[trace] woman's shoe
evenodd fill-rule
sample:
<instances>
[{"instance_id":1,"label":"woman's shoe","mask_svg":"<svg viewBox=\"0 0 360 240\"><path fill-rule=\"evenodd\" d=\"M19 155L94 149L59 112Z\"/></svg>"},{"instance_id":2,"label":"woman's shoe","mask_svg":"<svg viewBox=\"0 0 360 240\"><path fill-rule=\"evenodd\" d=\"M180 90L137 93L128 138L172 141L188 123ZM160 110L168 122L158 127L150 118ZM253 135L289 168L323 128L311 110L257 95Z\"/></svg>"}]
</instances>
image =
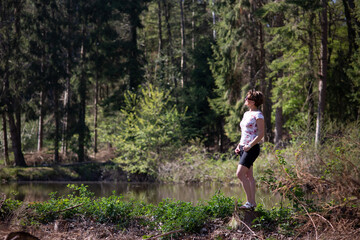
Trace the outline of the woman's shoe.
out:
<instances>
[{"instance_id":1,"label":"woman's shoe","mask_svg":"<svg viewBox=\"0 0 360 240\"><path fill-rule=\"evenodd\" d=\"M257 206L255 205L250 204L252 203L247 202L245 204L240 207L240 209L253 209Z\"/></svg>"}]
</instances>

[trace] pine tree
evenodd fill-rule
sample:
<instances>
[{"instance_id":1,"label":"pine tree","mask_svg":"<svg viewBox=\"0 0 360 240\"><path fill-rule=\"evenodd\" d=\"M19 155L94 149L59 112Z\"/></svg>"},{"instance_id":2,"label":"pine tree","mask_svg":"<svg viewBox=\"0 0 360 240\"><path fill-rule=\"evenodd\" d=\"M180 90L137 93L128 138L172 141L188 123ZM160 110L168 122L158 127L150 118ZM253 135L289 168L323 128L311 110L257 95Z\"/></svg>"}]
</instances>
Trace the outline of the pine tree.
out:
<instances>
[{"instance_id":1,"label":"pine tree","mask_svg":"<svg viewBox=\"0 0 360 240\"><path fill-rule=\"evenodd\" d=\"M24 1L1 1L0 10L0 36L2 40L0 51L1 60L0 65L0 77L2 80L2 92L0 95L0 106L4 108L7 116L7 120L9 124L10 134L14 156L16 166L26 166L26 164L22 150L21 137L21 111L22 93L26 88L27 84L23 83L24 77L23 54L25 38L22 37L23 31L22 21L24 17Z\"/></svg>"},{"instance_id":2,"label":"pine tree","mask_svg":"<svg viewBox=\"0 0 360 240\"><path fill-rule=\"evenodd\" d=\"M255 13L262 5L262 1L243 1L239 2L228 0L215 3L215 11L221 20L216 24L215 29L217 34L216 41L214 48L214 60L211 69L216 83L218 98L212 100L212 107L216 109L217 113L225 116L225 131L232 141L236 141L239 137L238 124L241 117L240 113L243 103L243 99L248 89L261 88L266 94L268 86L265 80L265 57L264 46L265 36L262 30L262 24ZM270 126L265 126L271 130L271 121L267 121ZM270 120L270 112L266 111L268 114L267 118Z\"/></svg>"}]
</instances>

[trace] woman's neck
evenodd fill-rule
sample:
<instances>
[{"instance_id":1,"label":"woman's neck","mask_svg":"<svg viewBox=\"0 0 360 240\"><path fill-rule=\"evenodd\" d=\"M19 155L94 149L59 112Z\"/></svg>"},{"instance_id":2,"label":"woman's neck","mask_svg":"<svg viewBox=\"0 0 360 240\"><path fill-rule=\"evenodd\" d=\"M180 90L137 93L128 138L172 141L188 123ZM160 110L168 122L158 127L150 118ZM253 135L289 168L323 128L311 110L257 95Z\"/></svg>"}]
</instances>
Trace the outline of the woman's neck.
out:
<instances>
[{"instance_id":1,"label":"woman's neck","mask_svg":"<svg viewBox=\"0 0 360 240\"><path fill-rule=\"evenodd\" d=\"M258 108L255 106L249 106L249 111L258 111Z\"/></svg>"}]
</instances>

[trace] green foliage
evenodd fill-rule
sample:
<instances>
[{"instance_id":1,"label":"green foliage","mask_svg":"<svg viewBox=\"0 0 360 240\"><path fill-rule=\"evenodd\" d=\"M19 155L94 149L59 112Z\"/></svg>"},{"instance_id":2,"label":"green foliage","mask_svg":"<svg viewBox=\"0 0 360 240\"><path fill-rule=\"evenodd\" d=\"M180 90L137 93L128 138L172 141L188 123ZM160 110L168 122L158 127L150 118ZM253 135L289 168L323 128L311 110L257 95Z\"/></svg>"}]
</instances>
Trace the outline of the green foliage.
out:
<instances>
[{"instance_id":1,"label":"green foliage","mask_svg":"<svg viewBox=\"0 0 360 240\"><path fill-rule=\"evenodd\" d=\"M7 198L4 202L0 209L0 220L3 221L8 220L17 209L23 204L21 201L12 199L11 198Z\"/></svg>"},{"instance_id":2,"label":"green foliage","mask_svg":"<svg viewBox=\"0 0 360 240\"><path fill-rule=\"evenodd\" d=\"M265 209L262 205L257 205L256 211L261 217L256 218L253 223L254 223L253 227L259 230L272 230L277 229L278 232L282 234L286 234L287 236L295 234L294 229L298 224L298 223L294 217L296 213L293 208L285 207L274 207L269 210Z\"/></svg>"},{"instance_id":3,"label":"green foliage","mask_svg":"<svg viewBox=\"0 0 360 240\"><path fill-rule=\"evenodd\" d=\"M195 206L188 202L176 201L175 203L172 199L167 199L159 203L156 207L152 208L148 214L152 216L159 226L161 226L161 230L165 232L178 229L183 229L188 232L195 232L199 231L206 221L209 216L206 214L204 206L201 205Z\"/></svg>"},{"instance_id":4,"label":"green foliage","mask_svg":"<svg viewBox=\"0 0 360 240\"><path fill-rule=\"evenodd\" d=\"M212 78L208 62L212 56L211 39L207 38L203 38L197 42L195 48L191 53L191 58L194 68L191 73L191 81L187 81L182 92L182 101L185 106L189 106L186 113L187 117L183 125L187 126L187 132L184 133L187 139L193 139L198 138L204 142L205 146L209 146L213 145L215 141L214 137L219 129L217 129L217 121L220 117L210 108L208 99L214 98L215 96L213 89L215 86L213 76Z\"/></svg>"},{"instance_id":5,"label":"green foliage","mask_svg":"<svg viewBox=\"0 0 360 240\"><path fill-rule=\"evenodd\" d=\"M164 232L180 229L184 229L187 232L198 232L210 218L224 218L230 216L234 208L234 198L226 197L221 193L215 194L208 202L200 203L194 206L191 202L175 201L170 199L166 199L156 205L146 204L142 202L132 201L125 202L122 196L116 195L115 191L110 197L95 198L93 193L88 191L86 186L82 185L78 186L70 183L68 186L73 192L65 196L59 196L55 193L51 193L49 201L30 203L26 206L29 211L24 216L25 223L37 224L37 222L44 223L52 222L57 219L79 219L90 218L98 222L105 223L112 223L122 227L126 227L136 219L143 225L158 229ZM20 201L7 199L2 207L0 211L0 219L4 219L18 209L23 203ZM151 221L147 220L143 219L151 219Z\"/></svg>"},{"instance_id":6,"label":"green foliage","mask_svg":"<svg viewBox=\"0 0 360 240\"><path fill-rule=\"evenodd\" d=\"M130 213L131 215L133 204L130 202L125 202L122 196L116 196L114 191L113 195L107 198L103 198L93 201L92 207L89 207L87 214L95 218L95 220L103 223L106 222L111 222L123 227L127 226L130 222L131 218Z\"/></svg>"},{"instance_id":7,"label":"green foliage","mask_svg":"<svg viewBox=\"0 0 360 240\"><path fill-rule=\"evenodd\" d=\"M25 220L33 224L37 222L46 223L53 221L60 218L65 219L73 219L86 217L102 223L114 223L121 227L126 227L135 218L142 216L154 219L150 221L143 222L143 224L153 227L159 227L163 231L167 231L181 228L188 232L197 232L205 223L209 216L204 205L193 206L192 203L184 202L179 201L175 202L169 199L160 202L157 206L147 205L141 202L125 202L122 196L119 196L114 192L111 196L98 199L93 198L93 193L88 191L86 186L82 185L78 186L69 183L68 187L74 191L70 195L57 197L55 192L50 194L50 200L43 202L29 203L27 207L33 211L28 211ZM0 210L0 219L4 220L16 211L23 203L17 200L7 199ZM217 205L210 208L218 207Z\"/></svg>"},{"instance_id":8,"label":"green foliage","mask_svg":"<svg viewBox=\"0 0 360 240\"><path fill-rule=\"evenodd\" d=\"M158 162L159 164L161 154L168 152L171 153L172 149L178 147L182 140L181 135L182 127L181 122L184 117L184 113L180 113L175 106L169 106L168 103L171 99L169 92L164 92L157 88L150 85L146 88L142 89L140 96L130 92L125 95L125 106L117 116L109 118L102 122L100 126L100 138L104 141L110 142L116 149L119 155L114 161L120 164L127 171L131 173L145 173L151 175L155 175Z\"/></svg>"},{"instance_id":9,"label":"green foliage","mask_svg":"<svg viewBox=\"0 0 360 240\"><path fill-rule=\"evenodd\" d=\"M360 114L360 108L359 110L360 102L360 52L360 48L358 48L356 53L354 54L352 63L347 71L347 75L348 75L352 83L352 87L347 89L349 91L350 89L350 95L349 102L354 103L350 106L355 106L355 110L353 107L352 112L357 118ZM358 10L359 14L358 14L360 17L360 10ZM358 40L358 44L360 44L360 40ZM360 9L360 6L357 7ZM348 93L349 92L345 93L348 94ZM357 107L357 112L356 110Z\"/></svg>"},{"instance_id":10,"label":"green foliage","mask_svg":"<svg viewBox=\"0 0 360 240\"><path fill-rule=\"evenodd\" d=\"M222 193L219 193L215 195L208 201L207 211L210 216L218 218L222 218L230 216L234 210L234 198L229 197L225 197Z\"/></svg>"},{"instance_id":11,"label":"green foliage","mask_svg":"<svg viewBox=\"0 0 360 240\"><path fill-rule=\"evenodd\" d=\"M50 200L40 203L32 203L29 207L35 210L34 220L44 223L52 221L60 217L63 218L72 218L79 214L85 214L88 212L93 212L89 208L92 204L93 196L94 194L88 191L86 186L82 184L79 186L73 184L69 184L68 187L74 191L66 197L61 196L57 197L55 192L50 194ZM78 207L74 206L81 205Z\"/></svg>"},{"instance_id":12,"label":"green foliage","mask_svg":"<svg viewBox=\"0 0 360 240\"><path fill-rule=\"evenodd\" d=\"M242 47L248 44L247 40L242 39L246 23L240 26L238 26L236 19L237 12L239 12L241 3L236 3L233 1L225 1L216 3L213 10L224 19L218 22L214 27L217 35L216 42L213 46L213 58L209 59L212 75L215 80L215 96L209 100L211 109L213 109L217 115L225 118L225 124L224 129L227 136L233 141L237 141L239 137L238 125L240 117L240 110L241 106L239 101L244 95L244 85L242 79L243 75L241 69L244 60L243 58L239 59L242 53Z\"/></svg>"}]
</instances>

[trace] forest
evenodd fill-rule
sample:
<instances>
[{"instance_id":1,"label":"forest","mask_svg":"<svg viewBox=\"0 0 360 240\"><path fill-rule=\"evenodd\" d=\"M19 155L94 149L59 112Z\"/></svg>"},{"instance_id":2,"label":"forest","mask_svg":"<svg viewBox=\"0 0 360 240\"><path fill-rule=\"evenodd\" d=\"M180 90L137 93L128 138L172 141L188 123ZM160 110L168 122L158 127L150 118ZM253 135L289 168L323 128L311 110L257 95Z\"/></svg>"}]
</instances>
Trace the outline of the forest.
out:
<instances>
[{"instance_id":1,"label":"forest","mask_svg":"<svg viewBox=\"0 0 360 240\"><path fill-rule=\"evenodd\" d=\"M359 46L360 22L359 2L352 0L344 1L202 1L198 0L178 1L75 1L29 0L17 1L7 0L1 2L1 80L0 109L2 117L1 147L5 165L26 166L23 152L48 150L53 153L54 162L61 162L61 154L76 153L78 162L84 162L90 153L95 153L106 144L110 144L133 158L140 158L130 149L141 149L145 155L150 151L158 152L170 145L199 141L209 150L224 152L239 139L240 133L238 124L244 111L243 100L248 89L260 90L267 96L263 109L266 121L266 132L265 141L280 146L285 146L293 130L306 132L310 141L320 145L323 140L322 132L327 123L348 123L358 121L360 97Z\"/></svg>"},{"instance_id":2,"label":"forest","mask_svg":"<svg viewBox=\"0 0 360 240\"><path fill-rule=\"evenodd\" d=\"M314 239L352 239L360 234L360 168L360 0L86 0L0 0L0 179L3 183L20 180L150 181L191 183L208 182L234 183L237 160L234 150L241 136L239 123L246 110L244 100L248 91L254 89L264 92L265 100L261 108L265 119L265 136L261 146L261 154L254 167L259 187L278 194L291 203L291 207L280 206L270 210L258 205L255 223L245 225L249 231L240 236L261 239L309 238ZM73 194L59 198L52 194L50 201L27 203L26 211L19 211L24 205L17 200L5 197L0 202L0 223L17 214L17 220L28 226L68 219L88 219L105 225L114 224L119 228L132 227L135 232L121 237L126 239L169 232L184 239L196 236L200 239L231 239L241 237L233 230L238 228L237 200L223 196L220 192L198 206L182 202L173 203L166 200L158 205L123 201L120 195L96 200L86 187L71 186ZM237 226L224 227L220 235L215 234L216 225L226 226L229 219ZM210 224L204 238L199 235L206 223ZM87 226L78 225L82 230L96 223L86 221Z\"/></svg>"}]
</instances>

